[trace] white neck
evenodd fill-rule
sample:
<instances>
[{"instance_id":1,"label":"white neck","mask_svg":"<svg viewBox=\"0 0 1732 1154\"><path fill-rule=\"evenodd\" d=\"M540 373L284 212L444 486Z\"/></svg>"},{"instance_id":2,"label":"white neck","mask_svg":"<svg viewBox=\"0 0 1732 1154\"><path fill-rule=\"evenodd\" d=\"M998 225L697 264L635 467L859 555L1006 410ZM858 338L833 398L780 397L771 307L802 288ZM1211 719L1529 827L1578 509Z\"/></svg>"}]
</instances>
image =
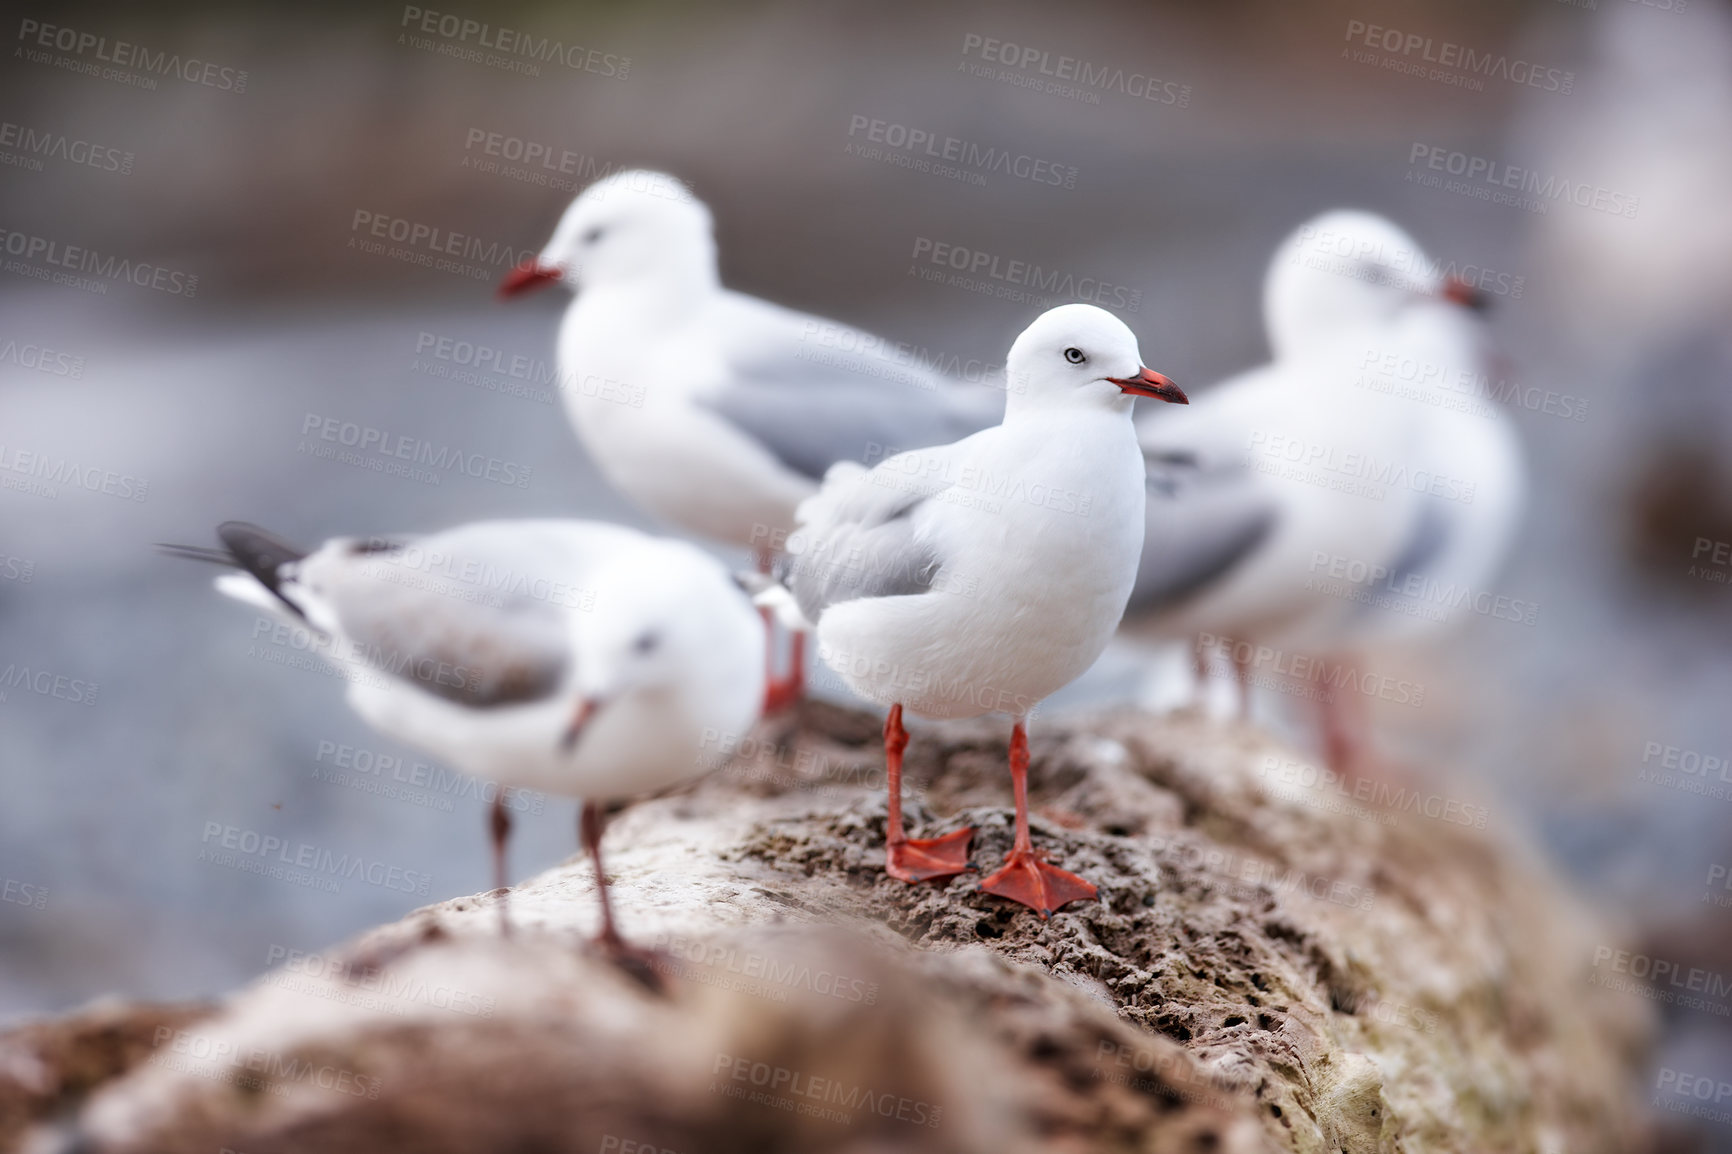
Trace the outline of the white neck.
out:
<instances>
[{"instance_id":1,"label":"white neck","mask_svg":"<svg viewBox=\"0 0 1732 1154\"><path fill-rule=\"evenodd\" d=\"M1092 416L1129 418L1134 402L1134 398L1101 381L1098 388L1092 384L1086 387L1092 392L1085 396L1077 396L1074 385L1055 389L1031 389L1019 392L1012 386L1006 397L1004 423L1038 420L1045 421Z\"/></svg>"}]
</instances>

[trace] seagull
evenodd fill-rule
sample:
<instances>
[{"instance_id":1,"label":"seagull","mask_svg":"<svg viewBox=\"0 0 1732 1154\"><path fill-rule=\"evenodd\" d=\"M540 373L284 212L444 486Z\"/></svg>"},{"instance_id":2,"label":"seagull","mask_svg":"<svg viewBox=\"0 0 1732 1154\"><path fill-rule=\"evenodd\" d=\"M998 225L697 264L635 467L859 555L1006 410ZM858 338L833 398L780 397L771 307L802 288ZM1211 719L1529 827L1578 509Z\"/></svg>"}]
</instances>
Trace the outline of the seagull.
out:
<instances>
[{"instance_id":1,"label":"seagull","mask_svg":"<svg viewBox=\"0 0 1732 1154\"><path fill-rule=\"evenodd\" d=\"M795 526L795 509L836 461L873 462L896 451L946 443L996 423L1003 407L999 389L947 380L910 351L854 329L724 288L721 282L711 212L682 182L664 173L630 169L592 184L571 203L540 254L509 272L498 289L504 298L556 283L576 291L558 331L558 359L563 405L581 441L609 483L651 515L692 535L753 550L764 573ZM798 694L804 651L796 633L789 678L771 683L772 708Z\"/></svg>"},{"instance_id":2,"label":"seagull","mask_svg":"<svg viewBox=\"0 0 1732 1154\"><path fill-rule=\"evenodd\" d=\"M505 520L472 523L428 535L332 538L309 553L252 524L228 521L216 529L221 548L162 545L171 554L233 569L216 579L218 591L313 631L320 654L347 674L349 705L374 728L477 777L582 799L579 832L595 868L601 923L597 944L624 961L634 957L615 924L601 859L602 803L667 788L700 775L719 735L740 735L756 720L763 693L764 633L749 599L719 563L692 545L605 523L564 520ZM495 798L490 821L503 932L510 933L505 901L510 820L504 797Z\"/></svg>"},{"instance_id":3,"label":"seagull","mask_svg":"<svg viewBox=\"0 0 1732 1154\"><path fill-rule=\"evenodd\" d=\"M1483 583L1494 572L1508 546L1523 499L1521 449L1508 419L1493 403L1463 404L1459 389L1485 366L1478 317L1487 300L1474 286L1445 275L1406 232L1374 213L1338 210L1304 223L1277 248L1264 282L1264 315L1272 360L1218 385L1187 410L1146 413L1137 428L1147 464L1148 516L1143 559L1125 623L1128 636L1169 639L1223 639L1240 679L1243 710L1251 672L1244 658L1258 646L1309 654L1343 654L1359 644L1414 632L1425 619L1373 609L1319 576L1337 563L1382 575L1386 589L1435 587L1437 582ZM1334 693L1321 697L1332 763L1354 758ZM1411 390L1392 387L1408 372L1425 375ZM1199 681L1207 676L1208 650L1198 642Z\"/></svg>"},{"instance_id":4,"label":"seagull","mask_svg":"<svg viewBox=\"0 0 1732 1154\"><path fill-rule=\"evenodd\" d=\"M1377 588L1384 598L1422 602L1440 591L1484 590L1505 561L1527 501L1526 456L1514 423L1504 406L1488 395L1498 361L1487 352L1482 314L1487 300L1456 285L1445 285L1446 300L1468 301L1468 308L1434 304L1417 312L1408 335L1407 360L1437 367L1424 398L1412 405L1421 426L1412 461L1417 472L1448 478L1452 485L1419 493L1419 521ZM1404 640L1436 633L1444 622L1434 615L1381 610L1362 604L1354 612L1348 632L1353 641L1367 643ZM1453 499L1448 490L1456 483L1473 486L1471 500ZM1386 370L1381 379L1401 378Z\"/></svg>"},{"instance_id":5,"label":"seagull","mask_svg":"<svg viewBox=\"0 0 1732 1154\"><path fill-rule=\"evenodd\" d=\"M950 444L904 452L868 468L848 461L831 466L818 493L797 507L798 528L778 569L801 617L816 627L819 655L855 692L889 709L884 728L888 785L887 873L910 883L953 876L967 869L972 828L931 839L908 839L902 825L900 787L904 707L936 719L1007 713L1013 720L1009 759L1015 803L1015 841L1003 867L980 883L983 890L1032 907L1043 919L1069 902L1094 897L1094 885L1047 862L1031 843L1027 810L1027 718L1040 701L1084 672L1101 653L1117 627L1133 585L1144 531L1144 469L1131 418L1135 396L1185 404L1187 398L1169 379L1142 366L1136 338L1123 323L1097 307L1073 303L1043 313L1016 339L1007 358L1009 387L1003 422Z\"/></svg>"}]
</instances>

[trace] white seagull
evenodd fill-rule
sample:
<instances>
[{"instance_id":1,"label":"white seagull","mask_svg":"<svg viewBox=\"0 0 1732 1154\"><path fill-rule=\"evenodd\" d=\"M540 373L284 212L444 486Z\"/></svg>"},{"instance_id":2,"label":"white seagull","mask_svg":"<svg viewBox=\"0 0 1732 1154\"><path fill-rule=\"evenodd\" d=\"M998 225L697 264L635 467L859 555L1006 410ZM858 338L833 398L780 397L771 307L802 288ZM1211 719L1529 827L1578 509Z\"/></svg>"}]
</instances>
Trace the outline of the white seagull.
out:
<instances>
[{"instance_id":1,"label":"white seagull","mask_svg":"<svg viewBox=\"0 0 1732 1154\"><path fill-rule=\"evenodd\" d=\"M889 795L887 871L908 882L952 876L966 869L971 828L934 839L907 839L901 821L902 708L940 719L1007 713L1014 719L1009 759L1017 815L1014 847L1001 869L981 882L982 888L1047 914L1069 902L1095 896L1092 884L1045 861L1030 843L1026 795L1026 718L1040 701L1084 672L1097 659L1120 621L1135 578L1144 529L1144 469L1130 415L1136 395L1185 404L1185 396L1170 380L1142 366L1135 335L1114 317L1094 306L1075 304L1048 310L1017 338L1006 361L1010 386L1002 423L947 445L901 453L869 469L845 462L829 469L820 493L798 506L799 528L780 567L802 617L816 626L820 656L858 694L890 708L884 727Z\"/></svg>"},{"instance_id":2,"label":"white seagull","mask_svg":"<svg viewBox=\"0 0 1732 1154\"><path fill-rule=\"evenodd\" d=\"M1138 427L1149 469L1148 523L1142 564L1126 621L1128 634L1175 639L1213 636L1227 649L1245 687L1251 672L1244 658L1258 647L1339 656L1355 645L1415 631L1427 618L1389 610L1391 600L1452 582L1481 585L1501 561L1520 511L1524 489L1520 447L1508 418L1482 392L1484 367L1478 320L1484 294L1443 274L1413 239L1389 221L1365 212L1334 211L1303 224L1277 249L1264 283L1264 316L1273 359L1214 388L1186 412L1151 412ZM1352 758L1339 705L1354 696L1350 687L1324 696L1326 736L1334 763ZM1199 644L1199 671L1207 669L1207 651Z\"/></svg>"},{"instance_id":3,"label":"white seagull","mask_svg":"<svg viewBox=\"0 0 1732 1154\"><path fill-rule=\"evenodd\" d=\"M755 551L764 572L794 526L796 505L814 493L827 467L839 461L872 462L900 450L949 442L996 422L1003 404L998 389L948 381L907 351L857 330L726 289L721 283L711 213L681 182L666 174L637 170L611 174L573 200L540 255L509 273L499 288L505 297L557 282L576 292L557 335L560 385L566 411L582 443L608 481L647 512L691 534ZM798 637L790 680L772 687L777 705L799 690Z\"/></svg>"},{"instance_id":4,"label":"white seagull","mask_svg":"<svg viewBox=\"0 0 1732 1154\"><path fill-rule=\"evenodd\" d=\"M483 779L581 798L580 836L594 863L601 917L600 944L617 956L630 957L613 919L600 852L604 802L659 790L701 775L718 735L741 735L756 720L763 696L764 634L755 609L722 566L693 545L594 521L522 520L477 522L425 536L331 539L309 554L252 525L231 521L217 527L222 549L164 545L171 554L235 568L216 580L219 591L312 629L322 655L347 674L349 703L372 727ZM491 823L498 886L508 886L505 854L510 818L502 797L494 801Z\"/></svg>"}]
</instances>

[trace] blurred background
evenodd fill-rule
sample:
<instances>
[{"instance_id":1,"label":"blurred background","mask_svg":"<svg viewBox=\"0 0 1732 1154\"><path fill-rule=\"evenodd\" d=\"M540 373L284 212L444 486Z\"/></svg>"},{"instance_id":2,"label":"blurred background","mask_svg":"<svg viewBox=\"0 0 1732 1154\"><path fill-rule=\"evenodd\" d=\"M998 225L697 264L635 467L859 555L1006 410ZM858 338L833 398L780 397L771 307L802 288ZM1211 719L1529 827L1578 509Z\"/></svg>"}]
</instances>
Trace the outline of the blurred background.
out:
<instances>
[{"instance_id":1,"label":"blurred background","mask_svg":"<svg viewBox=\"0 0 1732 1154\"><path fill-rule=\"evenodd\" d=\"M302 541L524 514L642 519L597 479L546 386L561 294L499 305L491 290L506 266L541 245L572 193L612 170L651 165L685 177L716 212L724 277L733 286L908 342L930 357L994 365L1040 304L999 295L1000 281L923 276L923 241L1104 282L1152 363L1194 390L1265 358L1258 293L1269 252L1296 223L1335 205L1379 210L1486 287L1534 483L1522 534L1494 592L1538 604L1531 626L1470 613L1440 645L1387 657L1427 685L1426 705L1376 715L1380 746L1490 808L1490 822L1545 854L1644 957L1707 975L1696 1005L1655 999L1665 1027L1648 1083L1657 1110L1701 1149L1732 1149L1732 1112L1693 1120L1661 1070L1732 1082L1732 374L1732 6L1724 0L1440 0L1099 4L428 4L422 5L52 5L13 16L0 87L0 1018L58 1010L106 993L162 998L221 992L281 958L488 883L483 799L411 751L373 735L343 706L341 681L150 544L206 541L220 519L254 519ZM320 456L307 430L326 420L355 423L527 467L522 488L447 473L434 484ZM385 863L425 879L417 892L350 878L333 892L247 871L212 853L229 829ZM907 151L869 141L871 120L1043 159L1066 175L1056 185L980 169L956 178L905 166ZM555 799L519 820L513 867L521 877L573 852L571 803ZM1131 700L1137 655L1115 650L1064 705ZM1592 193L1501 204L1478 171L1517 170ZM1483 74L1448 65L1445 44L1499 61ZM1093 83L1053 80L1061 56L1088 63Z\"/></svg>"}]
</instances>

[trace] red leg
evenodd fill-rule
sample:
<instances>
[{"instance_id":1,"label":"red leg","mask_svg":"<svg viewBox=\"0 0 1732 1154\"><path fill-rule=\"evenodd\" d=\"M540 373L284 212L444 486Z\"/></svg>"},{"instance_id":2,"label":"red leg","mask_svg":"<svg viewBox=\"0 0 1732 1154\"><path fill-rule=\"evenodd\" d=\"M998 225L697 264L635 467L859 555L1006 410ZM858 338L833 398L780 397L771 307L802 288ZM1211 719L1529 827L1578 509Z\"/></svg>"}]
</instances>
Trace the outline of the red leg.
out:
<instances>
[{"instance_id":1,"label":"red leg","mask_svg":"<svg viewBox=\"0 0 1732 1154\"><path fill-rule=\"evenodd\" d=\"M1032 846L1027 814L1027 769L1030 761L1024 724L1018 719L1013 730L1009 759L1015 803L1015 841L1003 867L980 883L983 890L1031 907L1044 919L1069 902L1095 898L1096 887L1084 879L1050 864Z\"/></svg>"},{"instance_id":2,"label":"red leg","mask_svg":"<svg viewBox=\"0 0 1732 1154\"><path fill-rule=\"evenodd\" d=\"M776 627L772 612L767 608L760 608L760 614L765 624L766 640L765 695L762 711L766 716L781 712L797 701L800 695L798 685L777 676L776 653L780 632Z\"/></svg>"},{"instance_id":3,"label":"red leg","mask_svg":"<svg viewBox=\"0 0 1732 1154\"><path fill-rule=\"evenodd\" d=\"M766 662L766 689L763 713L768 715L780 712L796 704L803 694L804 678L804 634L796 632L791 635L791 669L786 679L777 677L776 652L781 631L777 629L772 612L767 608L759 608L767 632ZM756 552L757 567L760 573L768 575L773 571L773 556L770 550L760 547Z\"/></svg>"},{"instance_id":4,"label":"red leg","mask_svg":"<svg viewBox=\"0 0 1732 1154\"><path fill-rule=\"evenodd\" d=\"M496 891L499 897L500 924L502 937L511 938L511 926L508 913L509 880L506 856L506 846L512 823L504 802L508 791L503 787L498 787L493 804L490 819L490 832L494 856Z\"/></svg>"},{"instance_id":5,"label":"red leg","mask_svg":"<svg viewBox=\"0 0 1732 1154\"><path fill-rule=\"evenodd\" d=\"M597 938L598 943L611 947L624 946L624 940L619 934L612 914L608 880L602 865L600 846L603 824L599 806L593 802L587 801L582 804L579 821L580 840L589 853L596 876L597 891L602 923Z\"/></svg>"},{"instance_id":6,"label":"red leg","mask_svg":"<svg viewBox=\"0 0 1732 1154\"><path fill-rule=\"evenodd\" d=\"M902 706L891 705L884 727L887 772L888 814L886 869L890 875L910 883L945 878L964 872L968 867L968 851L974 832L971 826L936 839L908 839L904 833L901 804L901 777L903 753L908 742L908 735L902 723Z\"/></svg>"},{"instance_id":7,"label":"red leg","mask_svg":"<svg viewBox=\"0 0 1732 1154\"><path fill-rule=\"evenodd\" d=\"M1238 687L1238 718L1248 720L1251 714L1251 651L1249 646L1246 647L1246 656L1240 659L1238 645L1230 641L1229 648Z\"/></svg>"},{"instance_id":8,"label":"red leg","mask_svg":"<svg viewBox=\"0 0 1732 1154\"><path fill-rule=\"evenodd\" d=\"M780 634L773 625L768 610L763 610L771 644L767 650L766 688L763 713L768 715L780 712L793 706L803 697L805 633L794 631L790 638L790 672L784 679L775 675L775 642Z\"/></svg>"},{"instance_id":9,"label":"red leg","mask_svg":"<svg viewBox=\"0 0 1732 1154\"><path fill-rule=\"evenodd\" d=\"M608 880L603 866L600 847L604 822L600 807L596 802L585 801L580 809L579 828L580 839L588 850L595 873L602 924L595 941L621 968L651 989L659 992L663 987L656 965L657 955L629 945L619 933L612 912Z\"/></svg>"},{"instance_id":10,"label":"red leg","mask_svg":"<svg viewBox=\"0 0 1732 1154\"><path fill-rule=\"evenodd\" d=\"M1323 693L1319 699L1321 727L1326 762L1329 768L1344 776L1357 773L1365 767L1365 718L1361 700L1356 691L1344 686Z\"/></svg>"},{"instance_id":11,"label":"red leg","mask_svg":"<svg viewBox=\"0 0 1732 1154\"><path fill-rule=\"evenodd\" d=\"M1212 662L1213 650L1200 634L1194 641L1193 656L1196 680L1192 705L1206 714L1208 707L1209 690L1213 675Z\"/></svg>"}]
</instances>

